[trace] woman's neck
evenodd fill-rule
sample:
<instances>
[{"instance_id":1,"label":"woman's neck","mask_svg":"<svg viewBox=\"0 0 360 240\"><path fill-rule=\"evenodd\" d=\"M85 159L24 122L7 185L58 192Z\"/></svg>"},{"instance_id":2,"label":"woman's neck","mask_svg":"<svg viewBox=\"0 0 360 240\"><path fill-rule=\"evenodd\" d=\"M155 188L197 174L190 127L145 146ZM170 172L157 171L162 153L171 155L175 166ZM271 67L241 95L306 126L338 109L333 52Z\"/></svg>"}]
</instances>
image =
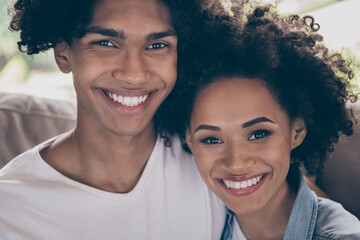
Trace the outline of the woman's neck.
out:
<instances>
[{"instance_id":1,"label":"woman's neck","mask_svg":"<svg viewBox=\"0 0 360 240\"><path fill-rule=\"evenodd\" d=\"M240 215L236 214L236 218L241 228L243 233L247 239L283 239L290 216L292 208L294 204L296 196L296 192L292 190L287 182L284 182L284 184L279 190L274 198L269 202L258 212L244 215Z\"/></svg>"}]
</instances>

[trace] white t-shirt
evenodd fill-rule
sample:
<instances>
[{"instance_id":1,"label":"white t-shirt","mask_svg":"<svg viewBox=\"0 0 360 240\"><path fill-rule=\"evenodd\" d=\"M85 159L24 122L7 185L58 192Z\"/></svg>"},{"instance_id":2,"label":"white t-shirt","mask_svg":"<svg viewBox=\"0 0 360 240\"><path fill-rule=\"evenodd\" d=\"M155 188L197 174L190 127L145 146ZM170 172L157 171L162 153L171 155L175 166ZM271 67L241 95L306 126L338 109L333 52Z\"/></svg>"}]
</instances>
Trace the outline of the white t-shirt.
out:
<instances>
[{"instance_id":1,"label":"white t-shirt","mask_svg":"<svg viewBox=\"0 0 360 240\"><path fill-rule=\"evenodd\" d=\"M225 219L225 211L224 206L206 186L202 181L191 156L183 151L178 137L171 139L173 147L164 147L163 139L159 138L140 179L135 187L131 192L124 194L106 192L74 181L62 175L45 162L39 154L39 150L54 140L49 140L20 155L0 170L0 239L15 240L19 239L34 240L93 240L121 239L188 240L192 239L201 240L220 239Z\"/></svg>"}]
</instances>

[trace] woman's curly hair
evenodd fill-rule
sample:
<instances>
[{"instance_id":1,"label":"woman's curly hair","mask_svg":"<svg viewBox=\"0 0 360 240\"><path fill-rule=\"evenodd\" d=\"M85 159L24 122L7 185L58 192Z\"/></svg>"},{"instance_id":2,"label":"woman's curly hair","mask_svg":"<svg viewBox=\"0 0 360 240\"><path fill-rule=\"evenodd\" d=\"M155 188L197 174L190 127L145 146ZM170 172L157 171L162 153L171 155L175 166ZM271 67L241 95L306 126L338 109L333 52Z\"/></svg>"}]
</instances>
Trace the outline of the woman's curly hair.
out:
<instances>
[{"instance_id":1,"label":"woman's curly hair","mask_svg":"<svg viewBox=\"0 0 360 240\"><path fill-rule=\"evenodd\" d=\"M338 53L332 53L323 43L323 37L316 32L320 26L314 22L314 18L310 16L300 17L296 15L288 16L282 16L270 5L265 6L258 6L245 18L234 9L232 17L225 13L213 15L208 11L203 14L210 20L203 27L203 33L194 45L192 50L192 54L187 60L180 63L180 77L182 86L178 87L177 93L178 99L173 102L174 107L171 113L174 117L173 130L184 138L185 127L189 125L194 100L198 91L223 77L243 77L263 80L274 98L288 115L290 120L300 116L304 119L307 129L307 135L302 144L291 152L292 164L296 166L303 165L307 170L309 174L319 173L322 169L328 152L332 152L334 144L338 142L340 134L351 135L353 131L353 121L345 105L351 96L350 89L353 76L349 63Z\"/></svg>"}]
</instances>

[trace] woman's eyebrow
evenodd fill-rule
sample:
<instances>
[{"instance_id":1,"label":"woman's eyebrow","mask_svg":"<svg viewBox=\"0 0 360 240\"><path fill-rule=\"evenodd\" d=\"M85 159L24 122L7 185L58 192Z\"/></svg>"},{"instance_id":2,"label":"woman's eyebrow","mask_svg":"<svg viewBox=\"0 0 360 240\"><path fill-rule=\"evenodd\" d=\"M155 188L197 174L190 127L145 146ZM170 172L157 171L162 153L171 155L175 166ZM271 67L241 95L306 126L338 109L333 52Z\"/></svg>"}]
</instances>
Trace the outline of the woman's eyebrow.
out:
<instances>
[{"instance_id":1,"label":"woman's eyebrow","mask_svg":"<svg viewBox=\"0 0 360 240\"><path fill-rule=\"evenodd\" d=\"M269 122L274 123L273 121L265 117L258 117L260 118L256 118L246 122L242 124L242 128L246 128L258 123L263 122Z\"/></svg>"},{"instance_id":2,"label":"woman's eyebrow","mask_svg":"<svg viewBox=\"0 0 360 240\"><path fill-rule=\"evenodd\" d=\"M125 40L125 35L123 31L119 31L112 29L103 28L95 26L93 27L87 28L84 35L91 34L98 34L109 37L115 37L120 39Z\"/></svg>"},{"instance_id":3,"label":"woman's eyebrow","mask_svg":"<svg viewBox=\"0 0 360 240\"><path fill-rule=\"evenodd\" d=\"M243 127L241 128L246 128L261 122L267 122L274 123L273 121L265 117L259 117L246 122L241 125ZM199 125L194 131L194 133L200 130L208 130L217 131L221 131L221 128L216 126L208 125Z\"/></svg>"},{"instance_id":4,"label":"woman's eyebrow","mask_svg":"<svg viewBox=\"0 0 360 240\"><path fill-rule=\"evenodd\" d=\"M194 131L194 133L200 130L208 130L217 131L221 131L221 128L219 127L214 126L210 125L199 125Z\"/></svg>"}]
</instances>

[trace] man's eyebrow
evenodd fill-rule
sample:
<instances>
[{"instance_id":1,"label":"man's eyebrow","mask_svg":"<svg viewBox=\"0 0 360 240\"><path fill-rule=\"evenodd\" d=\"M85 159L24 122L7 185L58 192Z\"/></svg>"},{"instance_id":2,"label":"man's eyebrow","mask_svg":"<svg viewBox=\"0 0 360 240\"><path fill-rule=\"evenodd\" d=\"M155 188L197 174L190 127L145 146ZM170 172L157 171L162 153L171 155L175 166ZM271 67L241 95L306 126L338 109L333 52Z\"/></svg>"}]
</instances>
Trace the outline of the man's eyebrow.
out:
<instances>
[{"instance_id":1,"label":"man's eyebrow","mask_svg":"<svg viewBox=\"0 0 360 240\"><path fill-rule=\"evenodd\" d=\"M163 38L166 37L172 36L176 36L176 32L174 30L170 29L169 30L161 32L156 32L149 34L146 38L147 41L150 41Z\"/></svg>"},{"instance_id":2,"label":"man's eyebrow","mask_svg":"<svg viewBox=\"0 0 360 240\"><path fill-rule=\"evenodd\" d=\"M256 118L242 124L242 128L246 128L258 123L263 122L269 122L274 123L273 121L265 117L258 117L260 118Z\"/></svg>"},{"instance_id":3,"label":"man's eyebrow","mask_svg":"<svg viewBox=\"0 0 360 240\"><path fill-rule=\"evenodd\" d=\"M219 127L208 125L199 125L194 131L194 133L200 130L208 130L217 131L221 131L221 128Z\"/></svg>"},{"instance_id":4,"label":"man's eyebrow","mask_svg":"<svg viewBox=\"0 0 360 240\"><path fill-rule=\"evenodd\" d=\"M85 29L84 35L89 34L98 34L109 37L115 37L120 39L125 40L125 35L123 31L119 31L112 29L103 28L94 26L95 27L92 27Z\"/></svg>"}]
</instances>

